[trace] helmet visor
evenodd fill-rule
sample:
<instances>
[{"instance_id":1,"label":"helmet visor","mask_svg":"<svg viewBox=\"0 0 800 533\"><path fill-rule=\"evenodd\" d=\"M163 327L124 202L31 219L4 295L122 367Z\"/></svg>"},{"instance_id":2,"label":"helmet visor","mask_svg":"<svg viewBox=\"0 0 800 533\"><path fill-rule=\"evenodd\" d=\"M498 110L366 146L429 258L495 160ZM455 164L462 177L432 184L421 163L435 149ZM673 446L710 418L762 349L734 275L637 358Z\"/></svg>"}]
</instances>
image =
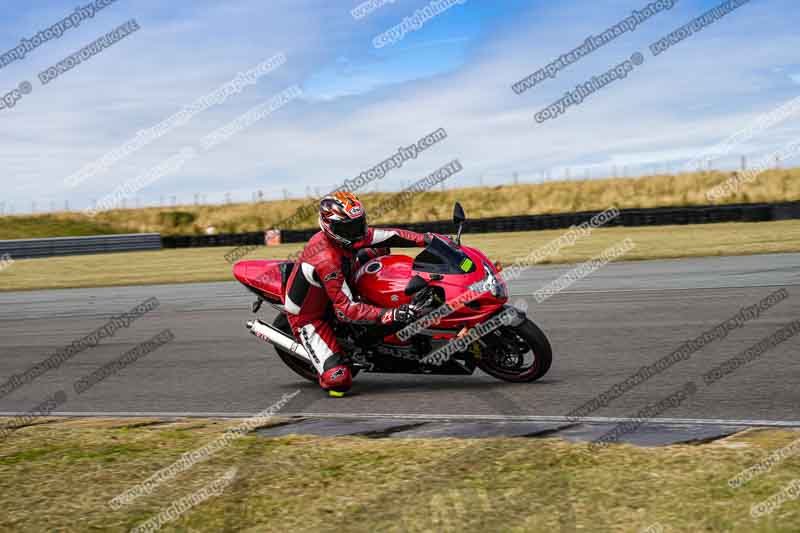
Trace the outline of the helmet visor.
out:
<instances>
[{"instance_id":1,"label":"helmet visor","mask_svg":"<svg viewBox=\"0 0 800 533\"><path fill-rule=\"evenodd\" d=\"M336 221L331 224L331 228L334 234L352 243L355 243L364 239L366 236L367 231L366 218L362 216L358 218L345 221Z\"/></svg>"}]
</instances>

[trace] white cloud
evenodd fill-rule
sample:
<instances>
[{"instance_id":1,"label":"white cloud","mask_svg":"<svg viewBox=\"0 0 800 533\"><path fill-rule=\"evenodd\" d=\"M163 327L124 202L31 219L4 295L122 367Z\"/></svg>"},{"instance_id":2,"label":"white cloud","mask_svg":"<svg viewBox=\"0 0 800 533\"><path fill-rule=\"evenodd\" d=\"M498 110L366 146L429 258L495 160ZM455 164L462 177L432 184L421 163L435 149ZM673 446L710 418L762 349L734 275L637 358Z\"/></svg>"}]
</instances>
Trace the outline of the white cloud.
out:
<instances>
[{"instance_id":1,"label":"white cloud","mask_svg":"<svg viewBox=\"0 0 800 533\"><path fill-rule=\"evenodd\" d=\"M288 63L218 109L211 110L77 190L71 198L76 208L109 193L115 186L157 164L249 108L297 82L308 95L145 191L152 197L176 194L186 202L194 192L221 194L233 190L241 201L260 188L277 197L284 187L300 195L307 186L331 187L384 159L395 150L442 126L450 136L380 184L383 190L416 179L458 156L465 168L458 182L473 185L481 173L529 175L548 168L610 169L612 165L644 165L690 157L792 97L785 75L773 69L793 63L799 39L794 31L800 11L789 0L768 0L748 5L658 57L650 56L647 45L704 11L694 2L685 2L521 96L511 91L511 84L644 4L633 0L588 9L551 4L530 8L487 27L480 37L464 41L456 34L442 35L418 45L410 38L389 55L373 55L369 39L383 27L379 18L356 22L340 4L316 2L271 2L269 10L255 0L220 6L206 3L182 12L180 18L162 20L143 8L117 14L121 21L136 15L142 30L47 87L40 87L12 113L4 112L2 167L14 177L10 196L22 205L34 196L61 201L67 193L59 187L63 178L148 127L278 51L286 52ZM564 91L619 62L640 49L647 61L626 79L610 85L554 121L536 124L533 114L562 96ZM44 68L74 49L52 49L22 70L0 72L4 85ZM781 137L799 134L794 125L767 132L745 149L762 149ZM71 46L84 44L113 22L96 20ZM142 4L157 11L156 2Z\"/></svg>"}]
</instances>

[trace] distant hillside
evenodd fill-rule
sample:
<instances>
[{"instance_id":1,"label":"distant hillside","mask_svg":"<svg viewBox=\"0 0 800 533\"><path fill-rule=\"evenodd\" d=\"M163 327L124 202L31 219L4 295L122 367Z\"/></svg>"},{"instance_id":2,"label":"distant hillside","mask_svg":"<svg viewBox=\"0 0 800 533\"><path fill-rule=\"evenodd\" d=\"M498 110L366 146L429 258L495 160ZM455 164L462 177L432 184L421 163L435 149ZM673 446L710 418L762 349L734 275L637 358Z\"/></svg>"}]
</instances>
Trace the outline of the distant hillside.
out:
<instances>
[{"instance_id":1,"label":"distant hillside","mask_svg":"<svg viewBox=\"0 0 800 533\"><path fill-rule=\"evenodd\" d=\"M461 202L470 218L528 214L540 214L604 209L611 206L622 208L679 206L708 204L705 194L707 190L725 180L731 173L702 173L649 176L645 177L554 182L513 186L436 190L419 194L414 200L387 212L379 219L369 219L373 223L398 223L449 219L453 203L457 200ZM19 216L0 218L0 239L121 233L154 232L165 234L199 234L212 225L218 233L256 231L271 227L315 199L292 199L257 203L116 210L100 213L93 220L78 213L61 213L23 217ZM800 200L800 168L765 172L737 193L716 203L750 203ZM397 193L374 193L361 196L369 209L389 200ZM311 217L290 227L313 227L317 222Z\"/></svg>"},{"instance_id":2,"label":"distant hillside","mask_svg":"<svg viewBox=\"0 0 800 533\"><path fill-rule=\"evenodd\" d=\"M93 221L87 218L74 215L54 214L50 215L20 216L0 217L0 239L7 240L12 239L76 236L127 233L127 229L123 227L115 227L107 222Z\"/></svg>"}]
</instances>

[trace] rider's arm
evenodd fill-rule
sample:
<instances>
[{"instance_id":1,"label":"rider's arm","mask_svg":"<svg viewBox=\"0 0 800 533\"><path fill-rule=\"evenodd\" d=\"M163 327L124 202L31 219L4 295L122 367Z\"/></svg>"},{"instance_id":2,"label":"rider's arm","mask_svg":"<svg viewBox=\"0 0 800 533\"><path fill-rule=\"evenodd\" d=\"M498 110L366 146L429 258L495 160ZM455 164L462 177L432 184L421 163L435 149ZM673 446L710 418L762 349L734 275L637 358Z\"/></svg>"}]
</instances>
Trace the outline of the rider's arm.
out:
<instances>
[{"instance_id":1,"label":"rider's arm","mask_svg":"<svg viewBox=\"0 0 800 533\"><path fill-rule=\"evenodd\" d=\"M419 233L407 230L392 228L370 228L364 247L374 247L378 246L385 247L422 247L426 246L426 234Z\"/></svg>"},{"instance_id":2,"label":"rider's arm","mask_svg":"<svg viewBox=\"0 0 800 533\"><path fill-rule=\"evenodd\" d=\"M318 277L333 305L336 316L339 320L354 323L372 324L381 321L388 310L354 300L353 294L344 276L340 266L332 262L323 262L315 266Z\"/></svg>"},{"instance_id":3,"label":"rider's arm","mask_svg":"<svg viewBox=\"0 0 800 533\"><path fill-rule=\"evenodd\" d=\"M374 258L390 255L391 251L388 247L382 247L378 248L363 248L359 249L355 257L356 266L359 268Z\"/></svg>"}]
</instances>

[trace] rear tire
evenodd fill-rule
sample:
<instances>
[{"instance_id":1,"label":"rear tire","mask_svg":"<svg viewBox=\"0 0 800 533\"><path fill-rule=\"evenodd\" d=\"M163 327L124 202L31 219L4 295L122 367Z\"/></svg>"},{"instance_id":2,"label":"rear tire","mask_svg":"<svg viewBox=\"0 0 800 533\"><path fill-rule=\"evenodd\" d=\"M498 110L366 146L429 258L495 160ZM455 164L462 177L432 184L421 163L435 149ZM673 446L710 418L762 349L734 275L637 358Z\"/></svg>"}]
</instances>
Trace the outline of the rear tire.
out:
<instances>
[{"instance_id":1,"label":"rear tire","mask_svg":"<svg viewBox=\"0 0 800 533\"><path fill-rule=\"evenodd\" d=\"M280 359L295 373L308 380L315 383L319 383L319 376L314 366L310 363L306 363L285 350L273 345ZM293 338L295 337L285 314L280 313L273 322L272 326L278 329ZM358 375L359 369L351 367L351 374L354 379Z\"/></svg>"},{"instance_id":2,"label":"rear tire","mask_svg":"<svg viewBox=\"0 0 800 533\"><path fill-rule=\"evenodd\" d=\"M311 382L318 383L318 375L316 370L311 363L306 363L284 350L278 347L273 345L279 357L292 371ZM272 325L289 336L295 338L287 318L284 313L279 313Z\"/></svg>"},{"instance_id":3,"label":"rear tire","mask_svg":"<svg viewBox=\"0 0 800 533\"><path fill-rule=\"evenodd\" d=\"M530 367L523 370L515 370L504 368L496 363L494 354L488 354L479 360L477 366L486 373L501 380L520 383L525 382L532 382L539 379L547 373L552 363L552 349L546 336L539 327L527 318L517 327L505 327L500 330L504 334L515 334L528 345L529 349L532 350L534 359Z\"/></svg>"}]
</instances>

